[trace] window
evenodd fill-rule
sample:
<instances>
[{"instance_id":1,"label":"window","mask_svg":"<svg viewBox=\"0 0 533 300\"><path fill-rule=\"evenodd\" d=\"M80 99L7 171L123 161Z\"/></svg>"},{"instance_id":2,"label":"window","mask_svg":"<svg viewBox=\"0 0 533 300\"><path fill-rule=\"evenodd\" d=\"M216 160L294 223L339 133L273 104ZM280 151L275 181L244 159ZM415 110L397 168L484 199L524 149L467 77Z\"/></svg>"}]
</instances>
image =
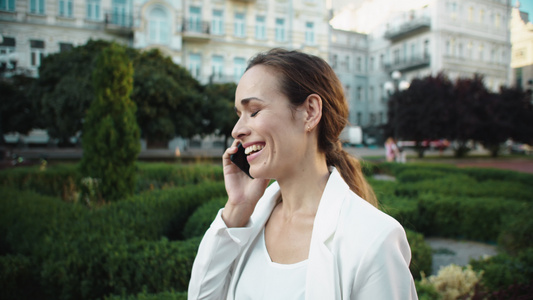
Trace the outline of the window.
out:
<instances>
[{"instance_id":1,"label":"window","mask_svg":"<svg viewBox=\"0 0 533 300\"><path fill-rule=\"evenodd\" d=\"M188 69L191 75L192 76L197 79L200 77L201 73L201 55L199 54L190 54L189 56L189 60Z\"/></svg>"},{"instance_id":2,"label":"window","mask_svg":"<svg viewBox=\"0 0 533 300\"><path fill-rule=\"evenodd\" d=\"M472 58L473 54L473 42L470 41L467 46L467 51L466 56L467 54L467 58Z\"/></svg>"},{"instance_id":3,"label":"window","mask_svg":"<svg viewBox=\"0 0 533 300\"><path fill-rule=\"evenodd\" d=\"M501 24L501 16L498 12L495 17L494 24L496 28L500 28Z\"/></svg>"},{"instance_id":4,"label":"window","mask_svg":"<svg viewBox=\"0 0 533 300\"><path fill-rule=\"evenodd\" d=\"M469 22L473 22L474 15L474 11L473 7L469 7L468 10L468 20Z\"/></svg>"},{"instance_id":5,"label":"window","mask_svg":"<svg viewBox=\"0 0 533 300\"><path fill-rule=\"evenodd\" d=\"M15 11L15 0L0 0L0 10L7 11Z\"/></svg>"},{"instance_id":6,"label":"window","mask_svg":"<svg viewBox=\"0 0 533 300\"><path fill-rule=\"evenodd\" d=\"M374 69L374 57L371 57L370 60L369 67L369 71L373 71Z\"/></svg>"},{"instance_id":7,"label":"window","mask_svg":"<svg viewBox=\"0 0 533 300\"><path fill-rule=\"evenodd\" d=\"M30 63L32 67L39 67L43 58L44 58L45 54L45 45L44 41L40 40L30 40L30 50L31 48L30 55Z\"/></svg>"},{"instance_id":8,"label":"window","mask_svg":"<svg viewBox=\"0 0 533 300\"><path fill-rule=\"evenodd\" d=\"M201 18L201 8L197 7L190 7L189 10L188 26L187 30L193 32L201 33L202 31Z\"/></svg>"},{"instance_id":9,"label":"window","mask_svg":"<svg viewBox=\"0 0 533 300\"><path fill-rule=\"evenodd\" d=\"M306 22L305 31L305 43L309 45L314 45L315 43L314 24L315 23L310 22Z\"/></svg>"},{"instance_id":10,"label":"window","mask_svg":"<svg viewBox=\"0 0 533 300\"><path fill-rule=\"evenodd\" d=\"M246 66L246 60L243 58L234 58L234 80L235 82L239 81L245 70Z\"/></svg>"},{"instance_id":11,"label":"window","mask_svg":"<svg viewBox=\"0 0 533 300\"><path fill-rule=\"evenodd\" d=\"M88 0L87 3L87 19L92 20L99 20L101 19L100 14L100 0Z\"/></svg>"},{"instance_id":12,"label":"window","mask_svg":"<svg viewBox=\"0 0 533 300\"><path fill-rule=\"evenodd\" d=\"M361 71L362 69L362 63L361 65L362 60L361 57L357 57L356 60L356 69L357 71Z\"/></svg>"},{"instance_id":13,"label":"window","mask_svg":"<svg viewBox=\"0 0 533 300\"><path fill-rule=\"evenodd\" d=\"M110 22L117 25L124 26L128 26L130 25L129 18L129 10L127 6L127 1L125 0L112 0L112 14Z\"/></svg>"},{"instance_id":14,"label":"window","mask_svg":"<svg viewBox=\"0 0 533 300\"><path fill-rule=\"evenodd\" d=\"M30 13L35 14L44 14L45 12L45 0L30 0Z\"/></svg>"},{"instance_id":15,"label":"window","mask_svg":"<svg viewBox=\"0 0 533 300\"><path fill-rule=\"evenodd\" d=\"M429 40L425 40L424 43L424 57L425 59L429 58Z\"/></svg>"},{"instance_id":16,"label":"window","mask_svg":"<svg viewBox=\"0 0 533 300\"><path fill-rule=\"evenodd\" d=\"M11 65L11 62L9 62L9 54L14 53L15 51L16 46L16 42L15 38L9 37L4 37L2 43L0 43L0 55L1 55L8 58L8 61L6 61L0 62L3 68L4 67L12 68L15 67Z\"/></svg>"},{"instance_id":17,"label":"window","mask_svg":"<svg viewBox=\"0 0 533 300\"><path fill-rule=\"evenodd\" d=\"M362 88L363 87L359 86L357 88L356 96L356 100L361 101L363 97L362 96Z\"/></svg>"},{"instance_id":18,"label":"window","mask_svg":"<svg viewBox=\"0 0 533 300\"><path fill-rule=\"evenodd\" d=\"M275 40L279 42L284 42L286 39L285 34L286 36L285 29L285 20L282 18L276 18L275 25Z\"/></svg>"},{"instance_id":19,"label":"window","mask_svg":"<svg viewBox=\"0 0 533 300\"><path fill-rule=\"evenodd\" d=\"M168 16L166 12L163 8L159 7L155 7L150 11L148 19L148 28L149 40L151 43L162 44L168 44L170 40L170 35L169 31L170 25L168 20Z\"/></svg>"},{"instance_id":20,"label":"window","mask_svg":"<svg viewBox=\"0 0 533 300\"><path fill-rule=\"evenodd\" d=\"M337 66L338 57L337 54L333 54L332 57L332 68L336 68Z\"/></svg>"},{"instance_id":21,"label":"window","mask_svg":"<svg viewBox=\"0 0 533 300\"><path fill-rule=\"evenodd\" d=\"M400 51L399 49L395 49L393 52L394 60L394 64L396 65L400 63Z\"/></svg>"},{"instance_id":22,"label":"window","mask_svg":"<svg viewBox=\"0 0 533 300\"><path fill-rule=\"evenodd\" d=\"M217 35L223 35L224 33L224 26L223 11L221 10L213 10L213 16L211 28L211 33Z\"/></svg>"},{"instance_id":23,"label":"window","mask_svg":"<svg viewBox=\"0 0 533 300\"><path fill-rule=\"evenodd\" d=\"M256 39L261 40L267 39L266 38L266 21L264 16L256 16L255 33L255 35Z\"/></svg>"},{"instance_id":24,"label":"window","mask_svg":"<svg viewBox=\"0 0 533 300\"><path fill-rule=\"evenodd\" d=\"M484 45L482 44L480 44L479 49L479 60L483 61L484 59Z\"/></svg>"},{"instance_id":25,"label":"window","mask_svg":"<svg viewBox=\"0 0 533 300\"><path fill-rule=\"evenodd\" d=\"M244 13L235 13L234 28L234 35L237 37L245 37L245 17Z\"/></svg>"},{"instance_id":26,"label":"window","mask_svg":"<svg viewBox=\"0 0 533 300\"><path fill-rule=\"evenodd\" d=\"M361 125L362 123L362 114L361 112L357 112L356 117L357 115L356 119L357 125Z\"/></svg>"},{"instance_id":27,"label":"window","mask_svg":"<svg viewBox=\"0 0 533 300\"><path fill-rule=\"evenodd\" d=\"M215 55L212 58L212 77L216 80L220 80L223 78L224 62L223 56Z\"/></svg>"},{"instance_id":28,"label":"window","mask_svg":"<svg viewBox=\"0 0 533 300\"><path fill-rule=\"evenodd\" d=\"M58 5L59 3L59 14L60 16L71 17L73 16L73 1L71 0L59 0Z\"/></svg>"},{"instance_id":29,"label":"window","mask_svg":"<svg viewBox=\"0 0 533 300\"><path fill-rule=\"evenodd\" d=\"M73 49L73 44L69 43L59 43L59 46L60 52L65 52L69 51Z\"/></svg>"},{"instance_id":30,"label":"window","mask_svg":"<svg viewBox=\"0 0 533 300\"><path fill-rule=\"evenodd\" d=\"M382 70L383 69L385 65L385 61L384 54L380 54L379 61L379 66Z\"/></svg>"},{"instance_id":31,"label":"window","mask_svg":"<svg viewBox=\"0 0 533 300\"><path fill-rule=\"evenodd\" d=\"M485 11L482 9L481 8L479 15L479 23L483 24L485 20Z\"/></svg>"},{"instance_id":32,"label":"window","mask_svg":"<svg viewBox=\"0 0 533 300\"><path fill-rule=\"evenodd\" d=\"M345 62L346 66L345 64L346 71L348 71L349 73L350 69L350 56L346 56L345 58Z\"/></svg>"},{"instance_id":33,"label":"window","mask_svg":"<svg viewBox=\"0 0 533 300\"><path fill-rule=\"evenodd\" d=\"M369 88L369 101L374 101L374 88L375 87L371 86Z\"/></svg>"}]
</instances>

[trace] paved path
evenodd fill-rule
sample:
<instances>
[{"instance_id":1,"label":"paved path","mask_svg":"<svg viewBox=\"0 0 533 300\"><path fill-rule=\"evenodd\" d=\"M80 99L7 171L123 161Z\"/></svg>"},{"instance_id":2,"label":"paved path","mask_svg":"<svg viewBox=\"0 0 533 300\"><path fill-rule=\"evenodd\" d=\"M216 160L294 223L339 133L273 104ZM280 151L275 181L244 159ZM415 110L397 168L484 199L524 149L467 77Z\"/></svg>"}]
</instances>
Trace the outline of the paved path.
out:
<instances>
[{"instance_id":1,"label":"paved path","mask_svg":"<svg viewBox=\"0 0 533 300\"><path fill-rule=\"evenodd\" d=\"M488 256L493 256L497 254L496 246L477 242L442 238L426 238L425 240L432 249L433 251L433 262L431 275L436 275L441 268L453 264L461 266L465 266L469 263L471 259L479 259Z\"/></svg>"}]
</instances>

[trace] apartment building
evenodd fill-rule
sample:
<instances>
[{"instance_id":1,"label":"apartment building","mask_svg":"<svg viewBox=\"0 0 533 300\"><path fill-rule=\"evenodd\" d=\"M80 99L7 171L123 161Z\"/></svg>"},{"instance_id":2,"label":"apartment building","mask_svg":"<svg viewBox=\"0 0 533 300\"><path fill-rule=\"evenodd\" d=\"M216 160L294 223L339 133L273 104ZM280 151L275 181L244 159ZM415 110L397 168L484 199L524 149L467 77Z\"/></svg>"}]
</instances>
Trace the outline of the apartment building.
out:
<instances>
[{"instance_id":1,"label":"apartment building","mask_svg":"<svg viewBox=\"0 0 533 300\"><path fill-rule=\"evenodd\" d=\"M16 62L17 69L30 69L35 75L41 59L48 54L66 50L85 43L90 39L112 40L140 49L158 48L175 62L185 67L202 83L238 81L244 70L248 59L258 52L275 47L298 49L327 58L329 27L325 2L320 0L272 0L185 0L181 1L159 0L2 0L0 7L0 33L2 37L0 48L2 58L11 69Z\"/></svg>"},{"instance_id":2,"label":"apartment building","mask_svg":"<svg viewBox=\"0 0 533 300\"><path fill-rule=\"evenodd\" d=\"M406 87L413 79L443 72L453 79L481 74L485 76L485 83L489 89L496 91L501 85L511 85L511 44L510 33L511 7L510 0L440 0L410 1L411 5L407 7L397 4L387 7L374 8L371 4L382 5L384 1L372 1L352 11L352 19L363 18L376 11L387 15L372 18L381 20L371 28L365 27L366 35L366 48L351 47L351 52L346 50L349 46L349 39L344 39L340 42L331 41L330 57L362 56L364 60L366 68L361 74L361 79L364 83L360 98L352 95L354 72L351 78L346 76L340 66L335 67L350 96L349 100L355 117L350 120L368 130L372 130L386 122L387 104L391 86L398 88ZM352 31L358 31L361 24L368 25L372 19L365 22L354 23L344 22L344 28L351 31L332 29L332 37L349 34L354 40L358 35ZM392 79L393 72L401 77Z\"/></svg>"},{"instance_id":3,"label":"apartment building","mask_svg":"<svg viewBox=\"0 0 533 300\"><path fill-rule=\"evenodd\" d=\"M533 90L533 25L529 20L528 14L520 11L518 7L514 7L512 13L511 37L512 47L511 66L513 70L512 79L512 84L527 90L528 89Z\"/></svg>"}]
</instances>

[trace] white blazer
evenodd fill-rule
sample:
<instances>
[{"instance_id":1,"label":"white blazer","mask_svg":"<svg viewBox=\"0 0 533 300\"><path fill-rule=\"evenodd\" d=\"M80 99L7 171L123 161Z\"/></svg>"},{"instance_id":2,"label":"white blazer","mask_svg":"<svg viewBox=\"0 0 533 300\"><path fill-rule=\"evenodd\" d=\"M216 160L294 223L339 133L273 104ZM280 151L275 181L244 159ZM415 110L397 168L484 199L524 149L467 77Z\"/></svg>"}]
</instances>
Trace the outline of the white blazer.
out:
<instances>
[{"instance_id":1,"label":"white blazer","mask_svg":"<svg viewBox=\"0 0 533 300\"><path fill-rule=\"evenodd\" d=\"M417 299L414 281L408 267L411 259L410 248L403 228L396 220L382 212L352 192L335 168L331 168L331 174L321 199L314 223L308 259L305 299L328 300L338 299L387 300L402 300ZM258 203L246 227L238 228L227 228L221 217L221 209L202 240L192 270L187 299L235 299L234 292L251 244L267 221L280 194L280 189L278 183L273 183L266 191Z\"/></svg>"}]
</instances>

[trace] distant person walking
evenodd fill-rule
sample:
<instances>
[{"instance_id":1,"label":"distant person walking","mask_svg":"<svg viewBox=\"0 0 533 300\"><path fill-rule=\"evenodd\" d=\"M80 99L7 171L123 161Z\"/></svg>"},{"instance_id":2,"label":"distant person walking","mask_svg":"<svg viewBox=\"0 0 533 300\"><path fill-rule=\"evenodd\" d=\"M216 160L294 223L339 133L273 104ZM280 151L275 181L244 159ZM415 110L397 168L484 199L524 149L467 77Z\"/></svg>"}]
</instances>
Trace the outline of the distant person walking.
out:
<instances>
[{"instance_id":1,"label":"distant person walking","mask_svg":"<svg viewBox=\"0 0 533 300\"><path fill-rule=\"evenodd\" d=\"M396 157L399 156L399 151L397 146L393 138L392 137L388 137L385 143L385 150L386 158L387 162L394 162Z\"/></svg>"}]
</instances>

